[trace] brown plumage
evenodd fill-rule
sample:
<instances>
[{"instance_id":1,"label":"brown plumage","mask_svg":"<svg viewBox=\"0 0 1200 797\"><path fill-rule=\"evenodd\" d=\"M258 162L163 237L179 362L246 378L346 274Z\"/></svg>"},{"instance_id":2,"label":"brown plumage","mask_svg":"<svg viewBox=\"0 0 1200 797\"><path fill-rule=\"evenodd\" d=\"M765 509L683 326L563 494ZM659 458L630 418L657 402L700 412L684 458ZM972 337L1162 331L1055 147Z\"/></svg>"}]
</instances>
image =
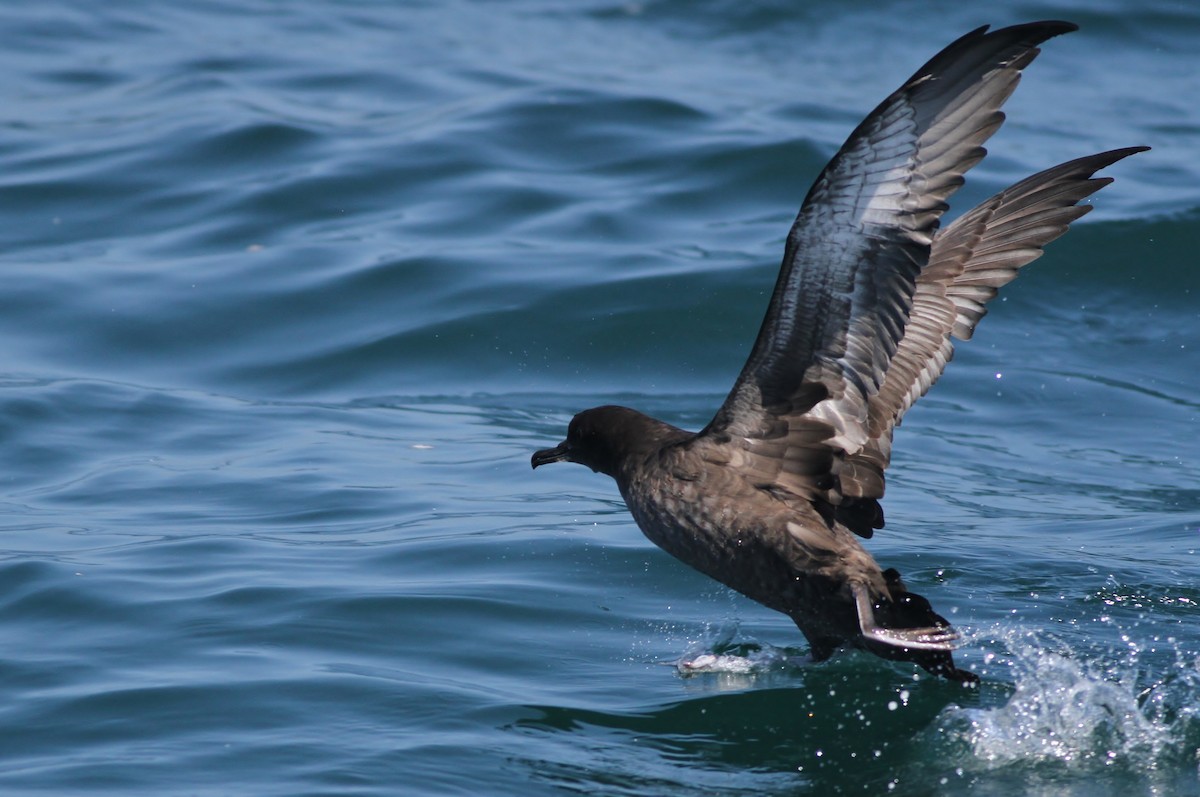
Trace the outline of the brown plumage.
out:
<instances>
[{"instance_id":1,"label":"brown plumage","mask_svg":"<svg viewBox=\"0 0 1200 797\"><path fill-rule=\"evenodd\" d=\"M689 433L625 407L602 406L577 414L562 445L533 454L533 467L566 459L613 476L636 522L650 540L681 560L747 596L792 617L820 660L842 645L857 645L889 658L908 660L955 681L974 682L977 677L955 667L950 654L959 635L923 598L908 591L895 570L882 570L857 540L883 526L884 471L889 463L893 431L909 407L938 379L952 354L951 336L969 340L991 297L1091 206L1076 204L1111 181L1093 173L1145 147L1134 147L1084 157L1039 173L1001 192L939 231L946 201L985 153L983 144L1003 122L1001 107L1046 39L1076 29L1071 23L1049 21L970 33L946 47L865 118L817 178L788 236L781 270L753 351L728 397L704 431Z\"/></svg>"}]
</instances>

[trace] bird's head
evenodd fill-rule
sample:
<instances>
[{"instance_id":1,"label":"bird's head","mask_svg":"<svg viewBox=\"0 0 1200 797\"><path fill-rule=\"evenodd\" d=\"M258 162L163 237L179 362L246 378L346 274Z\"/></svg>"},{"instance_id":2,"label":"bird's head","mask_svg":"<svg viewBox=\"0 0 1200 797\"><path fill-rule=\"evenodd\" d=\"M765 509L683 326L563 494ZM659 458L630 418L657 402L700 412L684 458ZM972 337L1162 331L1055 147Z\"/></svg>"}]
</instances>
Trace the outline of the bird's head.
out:
<instances>
[{"instance_id":1,"label":"bird's head","mask_svg":"<svg viewBox=\"0 0 1200 797\"><path fill-rule=\"evenodd\" d=\"M531 462L533 468L554 462L567 461L581 464L616 478L623 463L638 454L662 443L664 430L679 431L672 427L634 410L619 406L607 405L586 410L577 414L569 424L566 439L556 447L534 452Z\"/></svg>"}]
</instances>

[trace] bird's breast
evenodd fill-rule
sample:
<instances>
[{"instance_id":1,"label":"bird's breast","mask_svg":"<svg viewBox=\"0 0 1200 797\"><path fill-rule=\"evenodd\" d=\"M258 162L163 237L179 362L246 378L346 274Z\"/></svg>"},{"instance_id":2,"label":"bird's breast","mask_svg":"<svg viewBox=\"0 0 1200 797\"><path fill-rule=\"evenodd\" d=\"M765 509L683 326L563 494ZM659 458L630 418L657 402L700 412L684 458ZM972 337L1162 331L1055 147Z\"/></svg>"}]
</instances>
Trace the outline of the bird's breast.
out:
<instances>
[{"instance_id":1,"label":"bird's breast","mask_svg":"<svg viewBox=\"0 0 1200 797\"><path fill-rule=\"evenodd\" d=\"M790 544L787 538L788 511L761 491L741 487L731 480L705 478L677 479L662 471L653 477L622 484L622 493L634 519L648 539L676 558L738 591L770 604L769 596L778 591L797 574L796 563L789 561Z\"/></svg>"}]
</instances>

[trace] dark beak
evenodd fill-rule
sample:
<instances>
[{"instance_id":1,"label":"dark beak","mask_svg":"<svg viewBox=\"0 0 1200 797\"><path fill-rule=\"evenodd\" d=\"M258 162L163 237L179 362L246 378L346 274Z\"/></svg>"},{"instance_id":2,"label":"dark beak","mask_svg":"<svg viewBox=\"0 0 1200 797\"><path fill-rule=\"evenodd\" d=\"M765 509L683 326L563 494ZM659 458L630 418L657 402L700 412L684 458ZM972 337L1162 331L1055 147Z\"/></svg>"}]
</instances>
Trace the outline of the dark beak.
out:
<instances>
[{"instance_id":1,"label":"dark beak","mask_svg":"<svg viewBox=\"0 0 1200 797\"><path fill-rule=\"evenodd\" d=\"M532 455L531 464L534 469L542 465L569 460L569 454L566 440L554 448L549 449L539 450Z\"/></svg>"}]
</instances>

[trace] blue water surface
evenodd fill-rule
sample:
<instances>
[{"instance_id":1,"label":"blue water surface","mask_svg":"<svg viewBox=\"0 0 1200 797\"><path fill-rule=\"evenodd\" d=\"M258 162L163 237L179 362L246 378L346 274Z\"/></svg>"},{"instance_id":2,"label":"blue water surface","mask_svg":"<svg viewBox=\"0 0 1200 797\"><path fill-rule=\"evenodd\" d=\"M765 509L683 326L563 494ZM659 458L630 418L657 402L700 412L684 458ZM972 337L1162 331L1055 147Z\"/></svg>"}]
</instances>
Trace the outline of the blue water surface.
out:
<instances>
[{"instance_id":1,"label":"blue water surface","mask_svg":"<svg viewBox=\"0 0 1200 797\"><path fill-rule=\"evenodd\" d=\"M0 792L5 794L408 795L1200 794L1200 271L1200 69L1200 6L1162 0L1062 0L992 7L957 2L744 0L152 3L51 0L0 7L0 271ZM1002 295L937 387L905 418L889 473L888 526L868 546L968 634L960 660L984 679L972 692L902 665L851 652L816 665L792 624L672 560L640 536L610 481L576 466L529 471L529 453L558 441L574 411L622 402L691 429L704 426L738 373L763 314L788 227L814 176L866 112L943 45L974 27L1043 18L1075 20L1082 31L1048 42L1006 108L1010 118L956 200L952 214L1035 171L1093 151L1146 143L1154 149L1114 166L1093 211Z\"/></svg>"}]
</instances>

